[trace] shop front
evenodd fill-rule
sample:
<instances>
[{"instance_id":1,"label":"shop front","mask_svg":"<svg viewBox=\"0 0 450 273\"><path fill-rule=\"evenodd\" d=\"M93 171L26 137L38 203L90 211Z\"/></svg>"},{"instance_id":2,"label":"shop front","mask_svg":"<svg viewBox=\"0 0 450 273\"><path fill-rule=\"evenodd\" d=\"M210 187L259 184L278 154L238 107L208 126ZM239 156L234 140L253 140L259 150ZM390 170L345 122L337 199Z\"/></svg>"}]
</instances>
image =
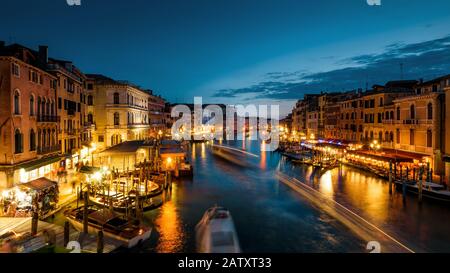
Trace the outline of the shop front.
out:
<instances>
[{"instance_id":1,"label":"shop front","mask_svg":"<svg viewBox=\"0 0 450 273\"><path fill-rule=\"evenodd\" d=\"M34 210L37 210L40 217L44 216L56 208L59 196L59 189L57 183L46 178L42 177L32 181L18 185L12 188L2 191L0 198L0 216L7 217L31 217Z\"/></svg>"}]
</instances>

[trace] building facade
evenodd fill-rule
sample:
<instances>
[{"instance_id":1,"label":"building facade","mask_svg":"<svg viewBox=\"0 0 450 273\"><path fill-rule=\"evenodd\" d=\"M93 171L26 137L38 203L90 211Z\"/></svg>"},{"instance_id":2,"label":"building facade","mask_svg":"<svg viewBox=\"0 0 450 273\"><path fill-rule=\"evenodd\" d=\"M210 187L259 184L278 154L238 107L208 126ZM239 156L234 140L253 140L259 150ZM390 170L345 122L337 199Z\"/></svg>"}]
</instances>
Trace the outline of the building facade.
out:
<instances>
[{"instance_id":1,"label":"building facade","mask_svg":"<svg viewBox=\"0 0 450 273\"><path fill-rule=\"evenodd\" d=\"M56 91L56 77L47 71L48 61L48 52L46 46L40 46L38 52L17 44L5 46L4 42L0 42L0 170L0 188L9 188L19 182L23 183L45 176L53 178L56 174L53 170L57 170L60 158L59 154L60 150L57 140Z\"/></svg>"},{"instance_id":2,"label":"building facade","mask_svg":"<svg viewBox=\"0 0 450 273\"><path fill-rule=\"evenodd\" d=\"M93 108L93 120L95 120L95 126L96 130L93 137L93 141L98 149L103 149L113 146L125 141L138 140L144 140L150 138L149 100L152 96L147 91L127 82L119 81L97 74L88 74L87 86L92 86L92 90L89 91L93 98L94 103Z\"/></svg>"},{"instance_id":3,"label":"building facade","mask_svg":"<svg viewBox=\"0 0 450 273\"><path fill-rule=\"evenodd\" d=\"M89 128L85 128L85 118L86 106L85 108L86 97L84 88L86 79L84 75L72 62L53 59L49 59L49 71L57 77L57 111L59 123L58 138L59 144L61 148L61 152L65 158L65 163L67 168L72 168L85 156L81 155L82 145L89 145L88 140L91 133Z\"/></svg>"},{"instance_id":4,"label":"building facade","mask_svg":"<svg viewBox=\"0 0 450 273\"><path fill-rule=\"evenodd\" d=\"M152 90L147 91L150 95L148 102L148 108L150 131L150 136L156 138L160 132L165 133L166 125L166 115L165 111L166 107L166 101L160 96L154 95Z\"/></svg>"}]
</instances>

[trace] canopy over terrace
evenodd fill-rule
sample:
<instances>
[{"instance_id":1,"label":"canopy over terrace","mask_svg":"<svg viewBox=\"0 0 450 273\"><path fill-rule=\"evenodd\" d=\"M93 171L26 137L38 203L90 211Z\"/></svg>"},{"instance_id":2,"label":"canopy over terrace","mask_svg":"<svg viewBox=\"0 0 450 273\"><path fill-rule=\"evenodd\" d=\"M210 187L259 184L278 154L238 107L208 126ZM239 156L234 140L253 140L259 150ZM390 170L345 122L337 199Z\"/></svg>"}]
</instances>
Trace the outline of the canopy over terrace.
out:
<instances>
[{"instance_id":1,"label":"canopy over terrace","mask_svg":"<svg viewBox=\"0 0 450 273\"><path fill-rule=\"evenodd\" d=\"M40 192L53 187L57 186L57 182L52 181L44 177L34 180L29 182L21 184L21 186L28 188L32 190Z\"/></svg>"},{"instance_id":2,"label":"canopy over terrace","mask_svg":"<svg viewBox=\"0 0 450 273\"><path fill-rule=\"evenodd\" d=\"M414 162L414 158L405 156L400 154L393 153L389 151L374 152L366 150L359 150L357 151L349 151L348 153L351 155L355 155L380 161L384 162L403 163L401 162L408 163L412 163Z\"/></svg>"},{"instance_id":3,"label":"canopy over terrace","mask_svg":"<svg viewBox=\"0 0 450 273\"><path fill-rule=\"evenodd\" d=\"M129 141L121 143L98 153L98 157L100 158L100 162L101 166L106 166L110 168L116 169L120 171L131 170L135 169L136 165L137 164L145 160L149 161L149 160L153 159L155 146L153 141L136 140L138 141Z\"/></svg>"}]
</instances>

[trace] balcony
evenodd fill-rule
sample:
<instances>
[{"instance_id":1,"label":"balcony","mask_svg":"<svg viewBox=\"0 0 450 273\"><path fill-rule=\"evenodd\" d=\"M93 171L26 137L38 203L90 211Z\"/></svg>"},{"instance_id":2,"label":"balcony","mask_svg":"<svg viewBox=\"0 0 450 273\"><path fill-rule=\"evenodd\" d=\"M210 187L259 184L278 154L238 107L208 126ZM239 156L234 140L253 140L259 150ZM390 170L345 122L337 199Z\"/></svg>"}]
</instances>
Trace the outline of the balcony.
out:
<instances>
[{"instance_id":1,"label":"balcony","mask_svg":"<svg viewBox=\"0 0 450 273\"><path fill-rule=\"evenodd\" d=\"M86 146L90 146L92 141L93 141L93 138L87 138L86 140L82 140L81 143L81 145Z\"/></svg>"},{"instance_id":2,"label":"balcony","mask_svg":"<svg viewBox=\"0 0 450 273\"><path fill-rule=\"evenodd\" d=\"M408 125L415 125L419 123L419 120L415 119L405 119L404 121L403 119L403 124Z\"/></svg>"},{"instance_id":3,"label":"balcony","mask_svg":"<svg viewBox=\"0 0 450 273\"><path fill-rule=\"evenodd\" d=\"M72 136L76 135L79 131L78 129L65 129L63 130L64 134ZM61 133L61 130L60 131Z\"/></svg>"},{"instance_id":4,"label":"balcony","mask_svg":"<svg viewBox=\"0 0 450 273\"><path fill-rule=\"evenodd\" d=\"M52 116L44 115L46 116L41 115L39 116L37 116L37 122L58 122L59 120L57 116Z\"/></svg>"},{"instance_id":5,"label":"balcony","mask_svg":"<svg viewBox=\"0 0 450 273\"><path fill-rule=\"evenodd\" d=\"M149 127L149 124L147 123L131 123L127 124L127 127L130 128L142 128Z\"/></svg>"},{"instance_id":6,"label":"balcony","mask_svg":"<svg viewBox=\"0 0 450 273\"><path fill-rule=\"evenodd\" d=\"M40 155L55 153L60 152L61 148L61 146L60 145L56 145L54 146L42 147L38 147L37 149L37 153Z\"/></svg>"},{"instance_id":7,"label":"balcony","mask_svg":"<svg viewBox=\"0 0 450 273\"><path fill-rule=\"evenodd\" d=\"M85 132L87 130L95 130L96 128L96 124L94 123L89 122L85 122L84 124L84 128Z\"/></svg>"}]
</instances>

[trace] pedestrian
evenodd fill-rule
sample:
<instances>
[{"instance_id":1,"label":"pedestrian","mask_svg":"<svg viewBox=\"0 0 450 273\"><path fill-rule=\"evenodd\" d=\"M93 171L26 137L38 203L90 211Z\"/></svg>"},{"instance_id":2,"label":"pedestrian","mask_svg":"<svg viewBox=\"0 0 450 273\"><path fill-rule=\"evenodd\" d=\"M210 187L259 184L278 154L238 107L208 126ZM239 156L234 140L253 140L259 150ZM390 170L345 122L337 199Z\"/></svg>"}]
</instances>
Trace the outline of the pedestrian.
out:
<instances>
[{"instance_id":1,"label":"pedestrian","mask_svg":"<svg viewBox=\"0 0 450 273\"><path fill-rule=\"evenodd\" d=\"M76 181L74 180L72 180L71 184L72 182L72 195L75 191L76 187Z\"/></svg>"}]
</instances>

